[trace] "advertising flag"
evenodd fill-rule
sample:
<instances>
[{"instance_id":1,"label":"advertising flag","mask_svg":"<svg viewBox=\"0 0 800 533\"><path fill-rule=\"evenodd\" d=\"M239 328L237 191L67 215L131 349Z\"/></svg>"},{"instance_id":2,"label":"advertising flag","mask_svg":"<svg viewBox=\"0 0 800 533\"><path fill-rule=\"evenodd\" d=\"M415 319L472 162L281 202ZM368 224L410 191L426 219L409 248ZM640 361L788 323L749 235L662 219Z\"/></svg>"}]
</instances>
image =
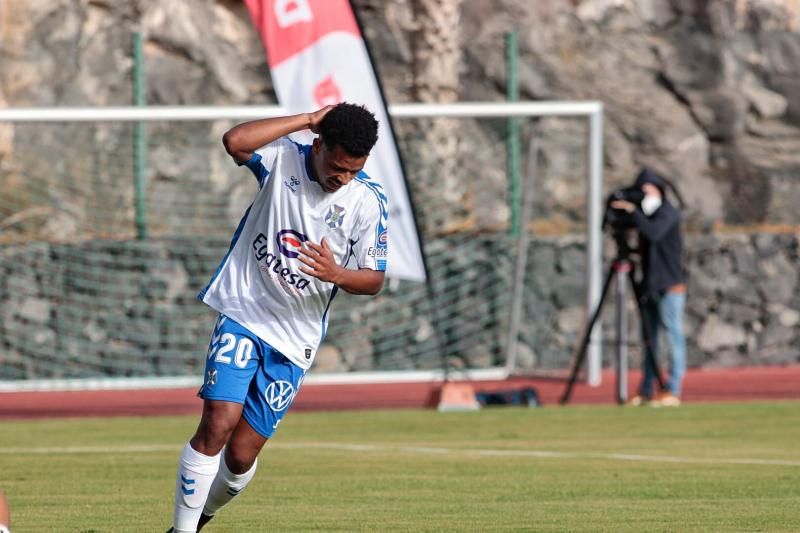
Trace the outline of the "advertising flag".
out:
<instances>
[{"instance_id":1,"label":"advertising flag","mask_svg":"<svg viewBox=\"0 0 800 533\"><path fill-rule=\"evenodd\" d=\"M363 105L373 112L379 122L379 139L365 166L365 172L385 188L389 205L389 255L387 275L391 277L419 281L427 279L419 238L398 152L386 109L368 51L352 9L348 0L246 0L246 4L265 46L274 87L280 104L291 113L306 112L343 101Z\"/></svg>"}]
</instances>

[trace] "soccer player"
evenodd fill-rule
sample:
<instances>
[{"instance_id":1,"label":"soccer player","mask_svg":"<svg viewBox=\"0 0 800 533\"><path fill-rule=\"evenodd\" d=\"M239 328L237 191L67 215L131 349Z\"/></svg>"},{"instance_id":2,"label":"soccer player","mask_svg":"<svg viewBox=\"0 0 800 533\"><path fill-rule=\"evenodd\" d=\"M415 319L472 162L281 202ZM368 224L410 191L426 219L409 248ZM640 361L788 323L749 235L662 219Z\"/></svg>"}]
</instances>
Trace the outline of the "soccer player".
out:
<instances>
[{"instance_id":1,"label":"soccer player","mask_svg":"<svg viewBox=\"0 0 800 533\"><path fill-rule=\"evenodd\" d=\"M182 452L177 474L173 526L170 531L181 533L198 531L223 507L243 490L255 473L259 452L276 430L294 398L324 336L332 300L340 289L353 294L374 295L383 287L387 256L387 200L382 187L361 171L377 138L377 120L365 107L344 103L304 114L245 122L229 130L223 137L224 146L235 161L253 171L260 189L236 229L229 249L207 287L200 292L199 299L219 312L207 353L204 383L198 394L204 401L199 427ZM297 144L285 136L308 128L318 135L310 145Z\"/></svg>"}]
</instances>

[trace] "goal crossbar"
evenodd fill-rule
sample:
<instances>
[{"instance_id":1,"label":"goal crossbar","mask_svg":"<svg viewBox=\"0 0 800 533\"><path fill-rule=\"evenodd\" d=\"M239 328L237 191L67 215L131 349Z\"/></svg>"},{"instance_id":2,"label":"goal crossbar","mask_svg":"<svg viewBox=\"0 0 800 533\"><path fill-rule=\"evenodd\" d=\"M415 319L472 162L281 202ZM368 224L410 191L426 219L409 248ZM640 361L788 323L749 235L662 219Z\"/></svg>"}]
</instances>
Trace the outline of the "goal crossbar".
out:
<instances>
[{"instance_id":1,"label":"goal crossbar","mask_svg":"<svg viewBox=\"0 0 800 533\"><path fill-rule=\"evenodd\" d=\"M267 118L285 115L287 111L279 105L262 106L159 106L63 107L9 108L0 108L0 122L113 122L170 121L210 121L214 120ZM562 116L590 116L602 114L603 106L601 102L540 101L536 102L467 102L443 104L429 104L413 103L388 105L390 116L397 118L488 118Z\"/></svg>"}]
</instances>

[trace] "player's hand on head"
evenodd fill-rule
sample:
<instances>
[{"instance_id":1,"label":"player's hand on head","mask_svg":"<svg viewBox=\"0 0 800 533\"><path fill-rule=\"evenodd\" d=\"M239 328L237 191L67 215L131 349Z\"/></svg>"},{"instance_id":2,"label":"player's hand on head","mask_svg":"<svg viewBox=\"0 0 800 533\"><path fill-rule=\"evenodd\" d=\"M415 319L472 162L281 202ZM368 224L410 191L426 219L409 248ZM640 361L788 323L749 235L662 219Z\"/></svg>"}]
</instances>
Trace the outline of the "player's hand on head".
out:
<instances>
[{"instance_id":1,"label":"player's hand on head","mask_svg":"<svg viewBox=\"0 0 800 533\"><path fill-rule=\"evenodd\" d=\"M335 107L334 105L328 105L312 113L309 113L309 129L314 133L318 134L321 122L325 116L329 111Z\"/></svg>"},{"instance_id":2,"label":"player's hand on head","mask_svg":"<svg viewBox=\"0 0 800 533\"><path fill-rule=\"evenodd\" d=\"M306 266L301 266L300 270L306 274L327 282L336 283L337 276L342 268L336 262L332 251L329 246L326 238L323 238L319 245L310 241L306 241L305 246L299 249L300 255L299 260Z\"/></svg>"}]
</instances>

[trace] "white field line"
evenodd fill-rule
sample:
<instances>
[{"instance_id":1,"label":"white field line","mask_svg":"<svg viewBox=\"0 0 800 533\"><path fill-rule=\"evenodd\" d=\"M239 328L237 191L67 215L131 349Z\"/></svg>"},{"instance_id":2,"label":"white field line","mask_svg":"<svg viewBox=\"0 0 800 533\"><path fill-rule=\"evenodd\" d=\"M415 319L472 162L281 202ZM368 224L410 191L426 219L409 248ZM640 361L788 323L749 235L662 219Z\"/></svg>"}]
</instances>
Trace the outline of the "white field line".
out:
<instances>
[{"instance_id":1,"label":"white field line","mask_svg":"<svg viewBox=\"0 0 800 533\"><path fill-rule=\"evenodd\" d=\"M514 457L538 459L608 460L632 462L645 462L691 464L724 465L800 466L800 460L791 460L752 458L685 457L681 456L585 452L563 452L538 450L502 449L467 449L436 447L346 444L347 443L271 443L267 449L297 450L310 449L346 451L350 452L399 453L418 455L437 455L479 457ZM98 446L35 447L15 448L0 448L0 455L36 455L83 454L180 452L181 446L165 444L153 444L151 445Z\"/></svg>"}]
</instances>

